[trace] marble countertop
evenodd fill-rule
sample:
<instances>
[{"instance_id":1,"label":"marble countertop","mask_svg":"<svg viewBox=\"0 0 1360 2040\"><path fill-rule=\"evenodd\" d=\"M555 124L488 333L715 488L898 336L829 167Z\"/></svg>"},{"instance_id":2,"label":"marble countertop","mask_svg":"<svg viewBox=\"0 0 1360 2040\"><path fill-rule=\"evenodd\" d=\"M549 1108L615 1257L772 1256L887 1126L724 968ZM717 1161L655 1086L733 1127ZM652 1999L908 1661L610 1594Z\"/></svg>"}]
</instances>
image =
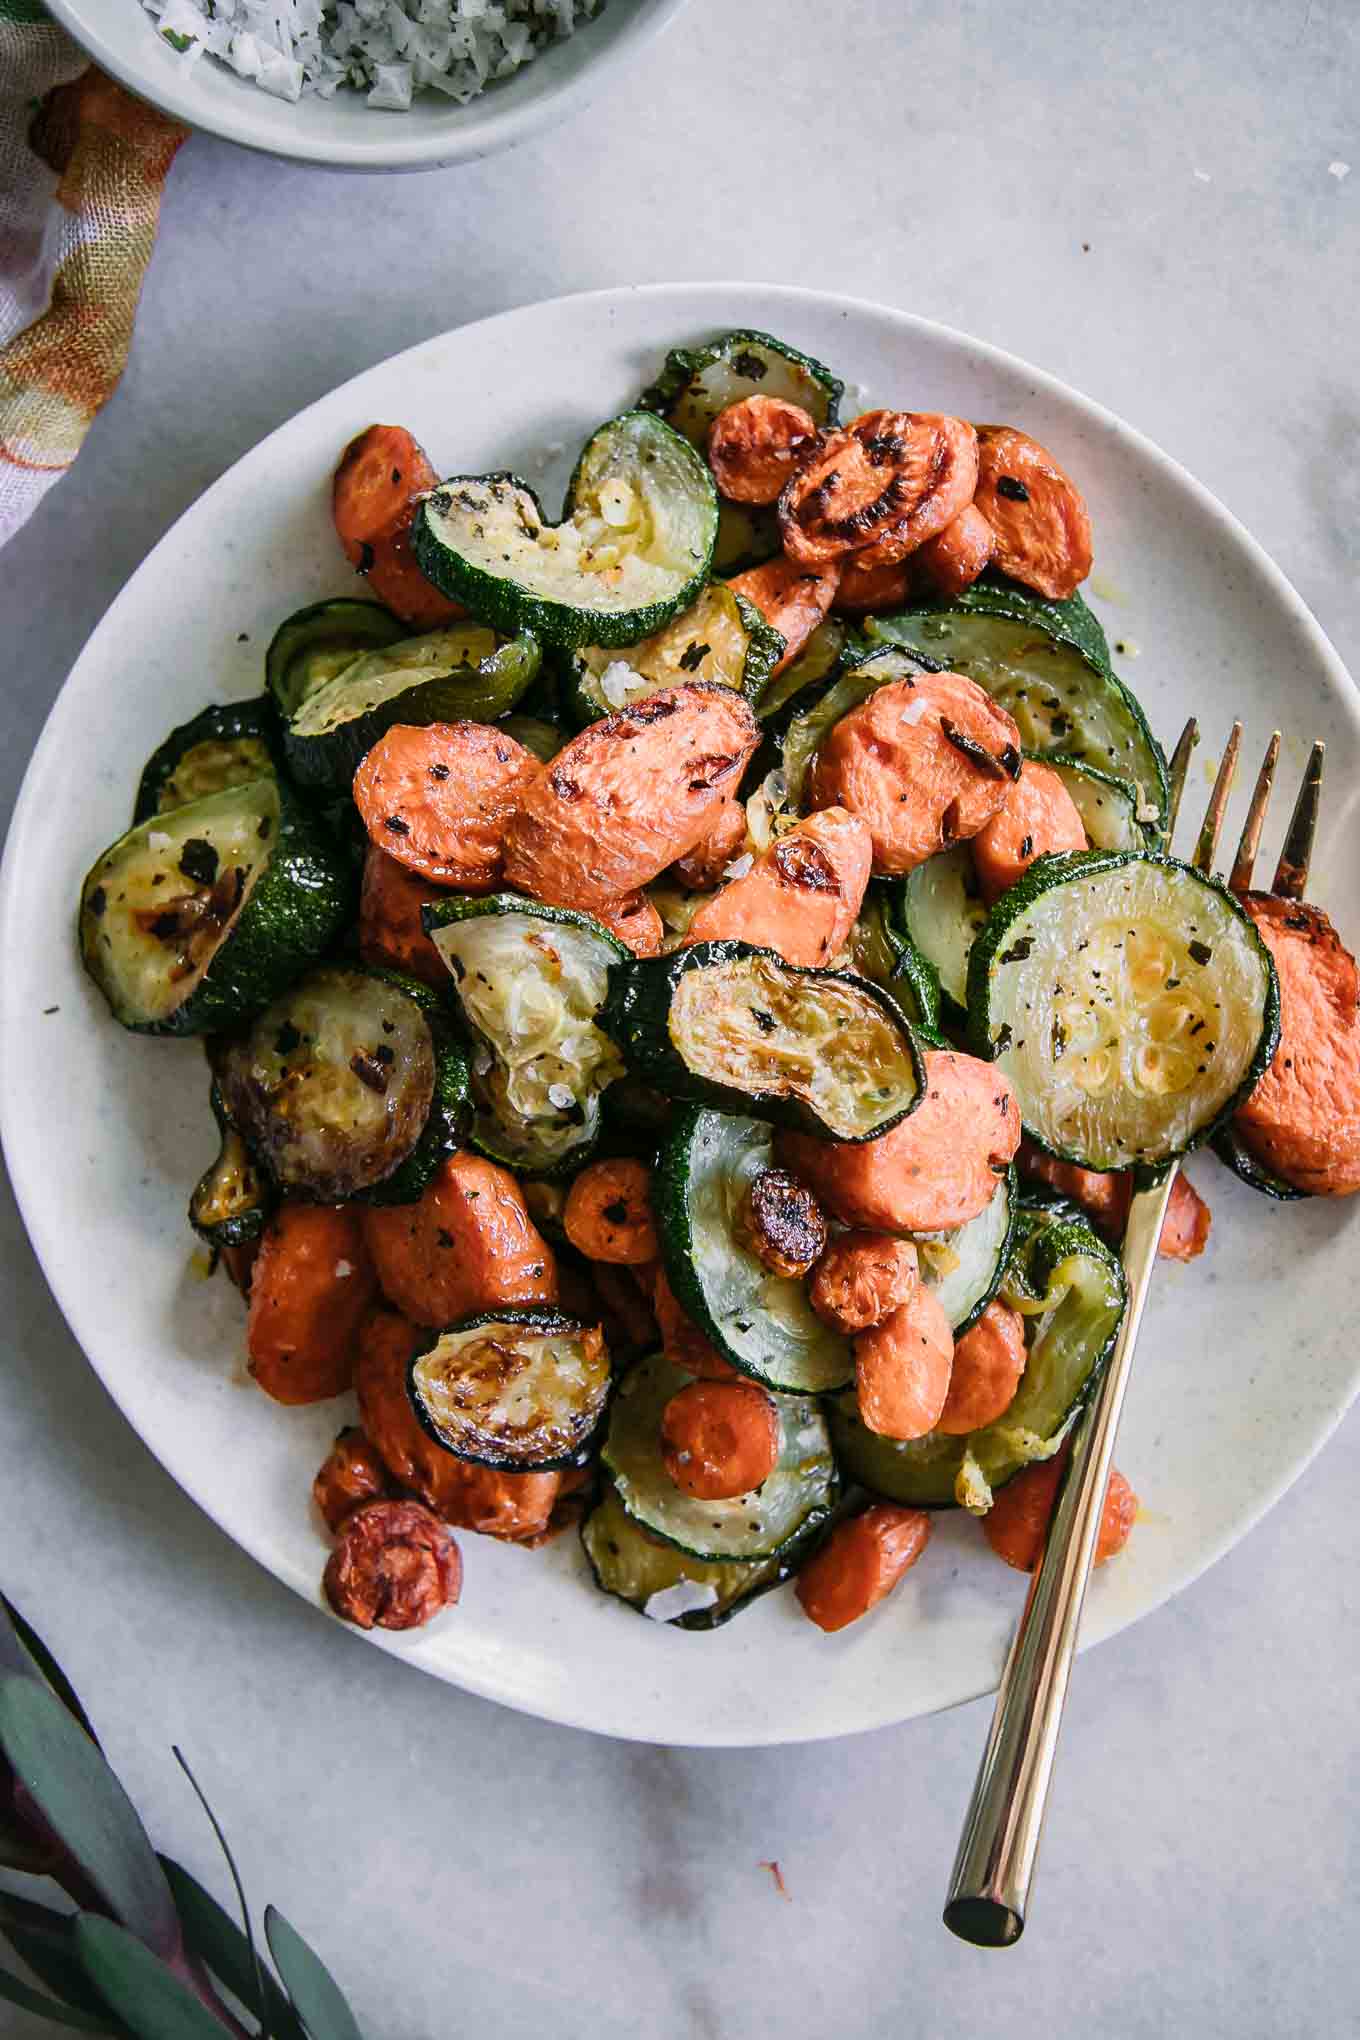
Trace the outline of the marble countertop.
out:
<instances>
[{"instance_id":1,"label":"marble countertop","mask_svg":"<svg viewBox=\"0 0 1360 2040\"><path fill-rule=\"evenodd\" d=\"M57 1648L159 1844L226 1893L213 1842L169 1752L182 1744L228 1831L257 1906L272 1898L333 1962L371 2039L706 2040L823 2034L937 2040L984 2021L1010 2036L1261 2037L1345 2027L1360 1981L1350 1906L1360 1792L1353 1745L1360 1647L1351 1543L1360 1418L1353 1417L1264 1525L1194 1588L1078 1666L1030 1930L1008 1954L963 1948L939 1926L939 1904L988 1715L986 1704L822 1747L715 1754L620 1745L528 1720L426 1681L310 1611L236 1550L173 1486L114 1409L65 1330L7 1198L2 1208L4 1393L0 1400L0 1578ZM412 178L334 178L194 138L172 173L129 372L70 476L1 555L0 801L7 814L48 704L107 603L177 514L262 434L353 372L438 329L557 292L620 282L713 277L791 280L902 305L989 339L1068 379L1177 454L1261 539L1359 672L1360 415L1354 341L1360 254L1359 16L1341 0L1150 0L1137 10L970 0L935 10L867 0L834 12L805 0L696 0L681 24L634 66L617 98L507 157ZM51 2031L0 2008L0 2033Z\"/></svg>"}]
</instances>

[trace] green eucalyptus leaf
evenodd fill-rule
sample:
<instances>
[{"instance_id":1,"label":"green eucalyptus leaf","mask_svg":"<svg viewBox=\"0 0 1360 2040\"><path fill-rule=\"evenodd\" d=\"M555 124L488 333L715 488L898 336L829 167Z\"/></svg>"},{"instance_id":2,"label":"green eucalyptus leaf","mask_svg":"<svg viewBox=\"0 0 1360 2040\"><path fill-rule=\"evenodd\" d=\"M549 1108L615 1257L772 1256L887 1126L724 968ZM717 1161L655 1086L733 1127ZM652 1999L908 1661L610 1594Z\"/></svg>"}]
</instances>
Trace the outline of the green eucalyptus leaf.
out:
<instances>
[{"instance_id":1,"label":"green eucalyptus leaf","mask_svg":"<svg viewBox=\"0 0 1360 2040\"><path fill-rule=\"evenodd\" d=\"M67 2006L97 2015L99 2030L126 2036L128 2029L113 2019L87 1978L74 1948L74 1917L7 1892L0 1892L0 1930L15 1952L46 1987L57 1994Z\"/></svg>"},{"instance_id":2,"label":"green eucalyptus leaf","mask_svg":"<svg viewBox=\"0 0 1360 2040\"><path fill-rule=\"evenodd\" d=\"M182 1925L186 1946L239 2001L263 2021L272 2040L308 2040L300 2020L272 1975L262 1964L258 1964L263 1990L263 2006L255 1992L257 1958L251 1941L215 1898L179 1864L164 1856L160 1858Z\"/></svg>"},{"instance_id":3,"label":"green eucalyptus leaf","mask_svg":"<svg viewBox=\"0 0 1360 2040\"><path fill-rule=\"evenodd\" d=\"M101 1994L141 2040L221 2040L224 2030L239 2034L243 2029L224 2014L219 2018L137 1938L112 1921L87 1913L77 1914L73 1937L86 1972Z\"/></svg>"},{"instance_id":4,"label":"green eucalyptus leaf","mask_svg":"<svg viewBox=\"0 0 1360 2040\"><path fill-rule=\"evenodd\" d=\"M0 2001L8 2002L64 2028L108 2035L113 2030L107 2018L98 2018L62 2005L26 1984L10 1972L0 1967Z\"/></svg>"},{"instance_id":5,"label":"green eucalyptus leaf","mask_svg":"<svg viewBox=\"0 0 1360 2040\"><path fill-rule=\"evenodd\" d=\"M174 1955L181 1945L178 1921L163 1873L132 1803L99 1751L48 1688L28 1676L0 1673L0 1750L61 1845L72 1855L102 1905L158 1954Z\"/></svg>"},{"instance_id":6,"label":"green eucalyptus leaf","mask_svg":"<svg viewBox=\"0 0 1360 2040\"><path fill-rule=\"evenodd\" d=\"M252 1931L249 1909L243 1884L224 1832L181 1750L173 1745L173 1755L183 1771L202 1807L225 1858L236 1893L241 1916L242 1928L249 1956L252 1990L241 1999L256 2009L258 2015L264 1992L264 1976Z\"/></svg>"},{"instance_id":7,"label":"green eucalyptus leaf","mask_svg":"<svg viewBox=\"0 0 1360 2040\"><path fill-rule=\"evenodd\" d=\"M32 1675L35 1669L52 1689L97 1747L98 1740L76 1692L57 1661L45 1644L7 1597L0 1595L0 1671Z\"/></svg>"},{"instance_id":8,"label":"green eucalyptus leaf","mask_svg":"<svg viewBox=\"0 0 1360 2040\"><path fill-rule=\"evenodd\" d=\"M266 1936L277 1970L312 2040L363 2040L362 2033L340 1990L310 1946L274 1907L268 1906L264 1918Z\"/></svg>"}]
</instances>

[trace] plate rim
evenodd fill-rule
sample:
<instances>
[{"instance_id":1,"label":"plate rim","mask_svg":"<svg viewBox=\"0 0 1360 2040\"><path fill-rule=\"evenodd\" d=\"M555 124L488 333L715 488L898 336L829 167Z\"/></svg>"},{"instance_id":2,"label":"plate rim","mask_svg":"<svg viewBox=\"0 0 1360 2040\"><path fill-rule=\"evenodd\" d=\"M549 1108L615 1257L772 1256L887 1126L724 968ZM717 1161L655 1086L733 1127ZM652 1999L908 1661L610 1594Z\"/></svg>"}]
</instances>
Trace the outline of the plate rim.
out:
<instances>
[{"instance_id":1,"label":"plate rim","mask_svg":"<svg viewBox=\"0 0 1360 2040\"><path fill-rule=\"evenodd\" d=\"M1360 736L1360 692L1328 636L1283 571L1230 509L1205 485L1141 431L1061 378L954 326L870 299L797 285L716 279L625 284L559 294L440 331L363 368L282 421L245 451L172 521L102 613L58 688L27 763L0 858L0 960L7 955L16 933L22 850L37 808L39 770L62 699L116 610L135 601L137 587L159 552L186 519L199 513L246 463L314 411L379 369L387 370L459 336L584 305L686 294L714 304L760 297L889 322L907 338L916 333L961 348L974 360L1027 379L1044 394L1076 407L1191 494L1200 509L1246 556L1335 683L1338 707ZM175 1483L230 1541L319 1613L321 1600L262 1552L260 1540L231 1526L199 1490L198 1481L173 1465L174 1437L152 1440L132 1418L119 1392L116 1369L104 1370L78 1329L79 1299L69 1303L52 1271L56 1218L46 1214L37 1172L15 1138L13 1033L19 1017L0 1005L0 1142L26 1235L54 1301L85 1359L134 1433ZM1347 1389L1302 1449L1255 1495L1246 1513L1196 1553L1193 1565L1126 1617L1088 1625L1083 1651L1137 1624L1197 1581L1261 1522L1328 1443L1360 1392L1359 1359ZM423 1662L404 1641L373 1631L365 1639L399 1660L460 1689L533 1717L623 1741L656 1744L658 1734L630 1724L601 1726L585 1708L553 1694L535 1699L510 1693L478 1669ZM998 1671L950 1697L909 1709L881 1702L848 1726L813 1724L801 1733L715 1730L665 1735L666 1747L774 1748L867 1733L965 1704L995 1690Z\"/></svg>"}]
</instances>

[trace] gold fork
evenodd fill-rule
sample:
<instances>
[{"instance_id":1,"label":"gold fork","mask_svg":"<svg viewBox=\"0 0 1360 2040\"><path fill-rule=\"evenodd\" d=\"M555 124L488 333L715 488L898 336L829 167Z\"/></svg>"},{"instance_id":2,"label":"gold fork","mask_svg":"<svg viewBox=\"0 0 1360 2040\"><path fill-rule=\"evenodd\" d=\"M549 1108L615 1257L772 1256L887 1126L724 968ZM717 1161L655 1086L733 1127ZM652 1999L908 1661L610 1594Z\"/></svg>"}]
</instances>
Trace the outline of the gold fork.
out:
<instances>
[{"instance_id":1,"label":"gold fork","mask_svg":"<svg viewBox=\"0 0 1360 2040\"><path fill-rule=\"evenodd\" d=\"M1179 1164L1174 1162L1154 1184L1134 1190L1122 1251L1128 1303L1118 1338L1095 1394L1078 1422L1046 1541L1000 1681L991 1729L971 1799L944 1909L945 1924L959 1937L982 1946L1011 1946L1023 1931L1064 1706L1122 1406L1163 1223ZM1271 890L1282 899L1303 899L1316 828L1324 754L1320 741L1311 750ZM1249 890L1279 754L1278 731L1267 746L1228 883L1237 895ZM1211 872L1236 769L1242 725L1234 722L1191 861L1205 875ZM1173 753L1167 842L1174 831L1199 727L1191 717Z\"/></svg>"}]
</instances>

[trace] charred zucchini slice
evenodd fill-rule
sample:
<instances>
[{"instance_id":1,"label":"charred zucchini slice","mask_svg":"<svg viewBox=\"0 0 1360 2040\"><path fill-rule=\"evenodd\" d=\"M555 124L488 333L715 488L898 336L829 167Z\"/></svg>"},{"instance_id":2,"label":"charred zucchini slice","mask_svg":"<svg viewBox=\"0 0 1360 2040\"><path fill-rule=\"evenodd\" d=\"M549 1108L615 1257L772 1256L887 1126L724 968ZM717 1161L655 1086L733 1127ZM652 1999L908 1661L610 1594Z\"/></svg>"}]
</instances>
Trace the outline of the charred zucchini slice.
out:
<instances>
[{"instance_id":1,"label":"charred zucchini slice","mask_svg":"<svg viewBox=\"0 0 1360 2040\"><path fill-rule=\"evenodd\" d=\"M933 1035L939 1024L940 982L934 967L913 941L901 914L897 888L888 883L874 882L869 887L844 955L847 966L888 992L898 1001L911 1024Z\"/></svg>"},{"instance_id":2,"label":"charred zucchini slice","mask_svg":"<svg viewBox=\"0 0 1360 2040\"><path fill-rule=\"evenodd\" d=\"M1267 1168L1251 1151L1233 1123L1229 1121L1217 1130L1210 1143L1218 1159L1249 1187L1261 1194L1281 1202L1302 1201L1312 1194L1287 1182Z\"/></svg>"},{"instance_id":3,"label":"charred zucchini slice","mask_svg":"<svg viewBox=\"0 0 1360 2040\"><path fill-rule=\"evenodd\" d=\"M234 1025L262 1008L327 948L351 908L352 873L342 850L320 821L272 776L217 792L136 825L101 856L83 882L78 924L82 960L121 1024L142 1033L203 1034Z\"/></svg>"},{"instance_id":4,"label":"charred zucchini slice","mask_svg":"<svg viewBox=\"0 0 1360 2040\"><path fill-rule=\"evenodd\" d=\"M795 1567L785 1556L756 1563L736 1561L714 1563L695 1559L671 1545L655 1541L630 1519L610 1487L582 1524L582 1542L598 1588L654 1620L683 1630L708 1631L719 1627L737 1611L788 1577Z\"/></svg>"},{"instance_id":5,"label":"charred zucchini slice","mask_svg":"<svg viewBox=\"0 0 1360 2040\"><path fill-rule=\"evenodd\" d=\"M596 1024L611 966L630 952L591 917L505 893L482 899L454 898L423 910L423 924L449 969L463 1018L475 1044L472 1060L473 1143L489 1156L530 1174L554 1173L584 1162L599 1133L602 1091L625 1070L613 1041Z\"/></svg>"},{"instance_id":6,"label":"charred zucchini slice","mask_svg":"<svg viewBox=\"0 0 1360 2040\"><path fill-rule=\"evenodd\" d=\"M1163 1164L1208 1138L1250 1092L1269 1063L1279 1039L1279 992L1273 964L1252 923L1225 887L1187 865L1148 853L1090 852L1041 858L999 899L974 947L969 968L969 1033L974 1052L994 1059L1012 1080L1026 1131L1059 1157L1098 1171Z\"/></svg>"},{"instance_id":7,"label":"charred zucchini slice","mask_svg":"<svg viewBox=\"0 0 1360 2040\"><path fill-rule=\"evenodd\" d=\"M620 1046L631 1073L671 1097L771 1119L826 1138L862 1142L886 1132L918 1104L924 1075L919 1049L899 1006L883 989L849 972L794 967L771 951L738 942L698 943L670 956L621 962L612 969L600 1024Z\"/></svg>"},{"instance_id":8,"label":"charred zucchini slice","mask_svg":"<svg viewBox=\"0 0 1360 2040\"><path fill-rule=\"evenodd\" d=\"M1006 1171L986 1208L962 1226L934 1235L915 1235L921 1276L947 1314L956 1339L968 1330L999 1291L1012 1256L1017 1236L1017 1175L1013 1165Z\"/></svg>"},{"instance_id":9,"label":"charred zucchini slice","mask_svg":"<svg viewBox=\"0 0 1360 2040\"><path fill-rule=\"evenodd\" d=\"M188 1210L190 1224L199 1237L216 1250L245 1246L259 1237L275 1200L272 1186L226 1113L218 1085L213 1083L209 1102L220 1134L219 1154L194 1187Z\"/></svg>"},{"instance_id":10,"label":"charred zucchini slice","mask_svg":"<svg viewBox=\"0 0 1360 2040\"><path fill-rule=\"evenodd\" d=\"M640 409L658 414L695 445L704 448L713 420L729 405L753 394L765 394L800 405L819 426L835 425L844 384L820 362L767 333L754 330L733 330L704 345L671 349L658 379L639 398Z\"/></svg>"},{"instance_id":11,"label":"charred zucchini slice","mask_svg":"<svg viewBox=\"0 0 1360 2040\"><path fill-rule=\"evenodd\" d=\"M636 410L602 425L586 444L572 478L561 522L550 524L533 492L513 475L459 476L443 483L421 504L412 530L416 559L432 583L507 635L524 630L561 647L631 645L657 631L697 597L708 576L716 536L718 509L712 476L689 444L655 416Z\"/></svg>"},{"instance_id":12,"label":"charred zucchini slice","mask_svg":"<svg viewBox=\"0 0 1360 2040\"><path fill-rule=\"evenodd\" d=\"M802 697L814 698L817 692L830 686L856 640L850 628L842 618L832 615L824 619L813 632L800 655L766 685L757 704L757 716L762 723L769 723L789 709Z\"/></svg>"},{"instance_id":13,"label":"charred zucchini slice","mask_svg":"<svg viewBox=\"0 0 1360 2040\"><path fill-rule=\"evenodd\" d=\"M1090 848L1106 850L1139 850L1159 848L1160 834L1156 807L1142 802L1135 784L1073 758L1051 754L1045 761L1063 781L1081 817Z\"/></svg>"},{"instance_id":14,"label":"charred zucchini slice","mask_svg":"<svg viewBox=\"0 0 1360 2040\"><path fill-rule=\"evenodd\" d=\"M282 762L281 732L272 700L264 695L240 703L211 705L171 732L149 759L142 773L133 814L134 825L212 794L278 773Z\"/></svg>"},{"instance_id":15,"label":"charred zucchini slice","mask_svg":"<svg viewBox=\"0 0 1360 2040\"><path fill-rule=\"evenodd\" d=\"M1025 748L1038 757L1064 756L1132 782L1158 828L1165 816L1168 788L1165 760L1134 695L1114 674L1103 629L1079 594L1060 602L1042 598L1000 577L988 573L953 601L868 620L864 630L869 639L896 644L936 665L971 677L1016 719Z\"/></svg>"},{"instance_id":16,"label":"charred zucchini slice","mask_svg":"<svg viewBox=\"0 0 1360 2040\"><path fill-rule=\"evenodd\" d=\"M227 1114L274 1180L289 1193L334 1203L369 1193L397 1203L417 1198L457 1140L459 1111L467 1095L467 1064L450 1040L436 1000L426 987L382 970L328 965L313 970L259 1015L249 1029L214 1045L213 1068Z\"/></svg>"},{"instance_id":17,"label":"charred zucchini slice","mask_svg":"<svg viewBox=\"0 0 1360 2040\"><path fill-rule=\"evenodd\" d=\"M582 724L607 716L664 688L701 682L728 686L754 704L784 649L784 638L765 621L750 602L720 581L710 581L693 604L640 644L618 651L591 645L569 654L567 680L572 711Z\"/></svg>"},{"instance_id":18,"label":"charred zucchini slice","mask_svg":"<svg viewBox=\"0 0 1360 2040\"><path fill-rule=\"evenodd\" d=\"M604 1413L610 1386L609 1356L601 1331L561 1312L540 1307L509 1307L471 1317L437 1332L413 1355L408 1371L408 1393L419 1422L437 1443L461 1459L507 1471L551 1470L581 1464Z\"/></svg>"},{"instance_id":19,"label":"charred zucchini slice","mask_svg":"<svg viewBox=\"0 0 1360 2040\"><path fill-rule=\"evenodd\" d=\"M751 1187L757 1177L774 1166L772 1133L762 1121L689 1107L681 1111L662 1148L654 1182L663 1265L676 1298L733 1366L774 1390L792 1394L818 1394L843 1387L854 1374L849 1340L823 1323L812 1310L803 1280L777 1275L766 1268L748 1242L746 1215Z\"/></svg>"},{"instance_id":20,"label":"charred zucchini slice","mask_svg":"<svg viewBox=\"0 0 1360 2040\"><path fill-rule=\"evenodd\" d=\"M393 645L409 635L408 627L378 603L346 596L309 605L288 617L275 633L266 655L266 687L284 721L290 720L307 697L367 652Z\"/></svg>"},{"instance_id":21,"label":"charred zucchini slice","mask_svg":"<svg viewBox=\"0 0 1360 2040\"><path fill-rule=\"evenodd\" d=\"M657 1354L639 1361L624 1378L612 1405L602 1457L613 1478L615 1492L626 1513L648 1533L699 1559L751 1561L777 1557L805 1538L824 1520L836 1497L836 1473L825 1422L814 1399L789 1395L776 1398L781 1447L776 1467L756 1492L725 1501L699 1501L676 1486L665 1468L661 1448L661 1423L665 1405L694 1378Z\"/></svg>"},{"instance_id":22,"label":"charred zucchini slice","mask_svg":"<svg viewBox=\"0 0 1360 2040\"><path fill-rule=\"evenodd\" d=\"M493 720L510 710L530 686L540 666L541 648L526 634L505 641L478 624L461 624L403 640L358 658L306 696L287 727L285 742L290 766L303 784L348 789L361 760L388 728L396 724L421 725L439 721Z\"/></svg>"},{"instance_id":23,"label":"charred zucchini slice","mask_svg":"<svg viewBox=\"0 0 1360 2040\"><path fill-rule=\"evenodd\" d=\"M1036 1226L1016 1249L1003 1292L1025 1318L1028 1360L1011 1406L992 1424L963 1438L933 1432L910 1442L878 1437L859 1421L853 1391L837 1398L827 1408L836 1456L846 1477L890 1500L921 1507L963 1506L984 1514L995 1491L1029 1463L1052 1456L1097 1380L1124 1316L1125 1286L1119 1260L1084 1223L1060 1221Z\"/></svg>"},{"instance_id":24,"label":"charred zucchini slice","mask_svg":"<svg viewBox=\"0 0 1360 2040\"><path fill-rule=\"evenodd\" d=\"M897 910L907 938L936 974L946 1019L960 1025L966 1013L968 964L973 944L987 920L987 910L977 881L971 844L966 841L929 858L895 884Z\"/></svg>"}]
</instances>

